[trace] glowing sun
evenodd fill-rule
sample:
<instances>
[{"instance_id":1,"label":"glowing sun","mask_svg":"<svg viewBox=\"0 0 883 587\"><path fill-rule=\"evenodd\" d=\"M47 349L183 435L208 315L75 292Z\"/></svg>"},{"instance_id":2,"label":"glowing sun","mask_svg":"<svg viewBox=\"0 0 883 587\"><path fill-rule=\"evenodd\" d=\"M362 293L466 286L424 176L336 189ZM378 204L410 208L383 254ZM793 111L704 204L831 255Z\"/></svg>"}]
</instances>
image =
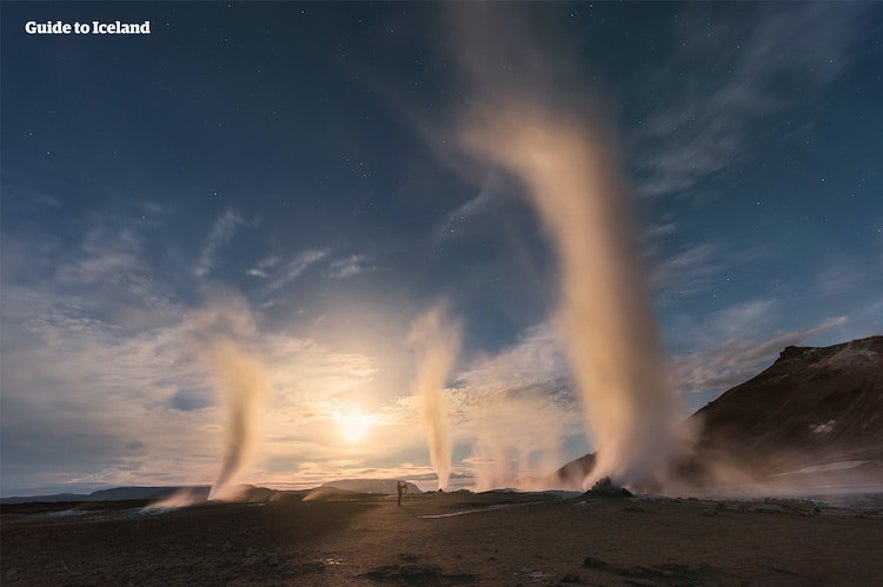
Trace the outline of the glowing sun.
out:
<instances>
[{"instance_id":1,"label":"glowing sun","mask_svg":"<svg viewBox=\"0 0 883 587\"><path fill-rule=\"evenodd\" d=\"M374 418L370 415L355 410L351 410L346 412L341 412L336 415L334 419L338 426L340 437L349 444L358 444L364 441L367 437L373 425Z\"/></svg>"}]
</instances>

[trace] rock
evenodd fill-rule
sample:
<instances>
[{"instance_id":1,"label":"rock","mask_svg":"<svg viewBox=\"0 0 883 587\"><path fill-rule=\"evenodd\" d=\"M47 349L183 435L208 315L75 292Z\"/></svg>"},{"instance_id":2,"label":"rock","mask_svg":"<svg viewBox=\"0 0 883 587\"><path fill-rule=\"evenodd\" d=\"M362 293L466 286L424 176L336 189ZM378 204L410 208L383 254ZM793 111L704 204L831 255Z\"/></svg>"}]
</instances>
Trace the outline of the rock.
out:
<instances>
[{"instance_id":1,"label":"rock","mask_svg":"<svg viewBox=\"0 0 883 587\"><path fill-rule=\"evenodd\" d=\"M280 564L280 556L276 553L271 553L265 557L265 563L270 566L276 566Z\"/></svg>"},{"instance_id":2,"label":"rock","mask_svg":"<svg viewBox=\"0 0 883 587\"><path fill-rule=\"evenodd\" d=\"M416 554L409 552L403 552L399 554L399 558L404 561L409 562L416 562L418 558Z\"/></svg>"},{"instance_id":3,"label":"rock","mask_svg":"<svg viewBox=\"0 0 883 587\"><path fill-rule=\"evenodd\" d=\"M605 498L622 498L633 497L632 493L623 487L615 485L609 477L604 477L595 483L591 489L584 493L584 497Z\"/></svg>"},{"instance_id":4,"label":"rock","mask_svg":"<svg viewBox=\"0 0 883 587\"><path fill-rule=\"evenodd\" d=\"M580 580L580 574L572 572L567 572L560 581L562 583L578 583Z\"/></svg>"},{"instance_id":5,"label":"rock","mask_svg":"<svg viewBox=\"0 0 883 587\"><path fill-rule=\"evenodd\" d=\"M441 568L433 565L413 564L407 564L403 565L389 565L376 568L358 576L365 577L373 581L388 582L399 582L403 580L408 583L425 584L429 582L433 585L441 576Z\"/></svg>"},{"instance_id":6,"label":"rock","mask_svg":"<svg viewBox=\"0 0 883 587\"><path fill-rule=\"evenodd\" d=\"M399 575L402 577L427 577L439 575L441 571L439 567L431 565L413 564L408 564L399 566Z\"/></svg>"},{"instance_id":7,"label":"rock","mask_svg":"<svg viewBox=\"0 0 883 587\"><path fill-rule=\"evenodd\" d=\"M603 568L608 566L608 564L602 560L591 557L586 557L583 562L583 566L589 568Z\"/></svg>"}]
</instances>

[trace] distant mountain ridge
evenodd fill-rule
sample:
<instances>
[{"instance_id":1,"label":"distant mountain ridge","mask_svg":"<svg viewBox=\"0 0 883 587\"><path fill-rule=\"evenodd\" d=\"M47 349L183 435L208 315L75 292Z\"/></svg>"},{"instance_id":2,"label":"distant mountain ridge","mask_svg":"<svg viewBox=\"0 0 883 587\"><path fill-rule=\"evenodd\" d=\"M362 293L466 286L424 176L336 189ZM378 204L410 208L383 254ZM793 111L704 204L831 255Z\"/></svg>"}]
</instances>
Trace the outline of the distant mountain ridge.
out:
<instances>
[{"instance_id":1,"label":"distant mountain ridge","mask_svg":"<svg viewBox=\"0 0 883 587\"><path fill-rule=\"evenodd\" d=\"M12 505L28 503L47 503L121 501L129 500L158 502L185 492L196 503L207 501L211 486L206 486L119 487L94 491L88 494L64 493L30 496L14 496L0 499L0 505ZM350 493L375 494L395 494L397 479L344 479L325 483L319 487ZM243 493L236 501L255 502L266 501L279 491L250 485L242 485ZM423 492L414 484L407 481L407 494L418 494Z\"/></svg>"},{"instance_id":2,"label":"distant mountain ridge","mask_svg":"<svg viewBox=\"0 0 883 587\"><path fill-rule=\"evenodd\" d=\"M32 496L10 497L0 499L0 504L39 503L84 502L137 500L155 500L164 499L183 489L188 489L198 492L204 492L207 496L210 486L190 486L186 487L174 486L153 487L141 486L134 487L119 487L94 491L88 494L64 493Z\"/></svg>"},{"instance_id":3,"label":"distant mountain ridge","mask_svg":"<svg viewBox=\"0 0 883 587\"><path fill-rule=\"evenodd\" d=\"M694 453L676 465L675 475L695 484L712 483L715 471L726 467L753 477L781 476L802 468L865 467L883 483L883 336L873 336L827 347L786 347L772 365L751 379L727 391L689 417L684 425L697 431ZM593 470L596 454L589 454L563 465L555 474L558 483L573 486Z\"/></svg>"},{"instance_id":4,"label":"distant mountain ridge","mask_svg":"<svg viewBox=\"0 0 883 587\"><path fill-rule=\"evenodd\" d=\"M330 488L357 493L378 494L396 494L397 491L396 486L398 479L343 479L325 483L320 487ZM423 493L414 483L406 482L408 493L415 494Z\"/></svg>"}]
</instances>

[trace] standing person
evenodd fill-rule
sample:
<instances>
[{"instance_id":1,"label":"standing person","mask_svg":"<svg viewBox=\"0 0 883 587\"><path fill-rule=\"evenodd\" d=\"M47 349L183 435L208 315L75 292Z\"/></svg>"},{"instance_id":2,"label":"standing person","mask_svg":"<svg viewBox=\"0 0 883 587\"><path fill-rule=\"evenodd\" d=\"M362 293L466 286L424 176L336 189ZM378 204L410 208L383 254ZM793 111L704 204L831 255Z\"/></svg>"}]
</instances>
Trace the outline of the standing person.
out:
<instances>
[{"instance_id":1,"label":"standing person","mask_svg":"<svg viewBox=\"0 0 883 587\"><path fill-rule=\"evenodd\" d=\"M397 503L398 507L401 507L401 503L403 494L403 492L407 490L407 484L402 481L397 481Z\"/></svg>"}]
</instances>

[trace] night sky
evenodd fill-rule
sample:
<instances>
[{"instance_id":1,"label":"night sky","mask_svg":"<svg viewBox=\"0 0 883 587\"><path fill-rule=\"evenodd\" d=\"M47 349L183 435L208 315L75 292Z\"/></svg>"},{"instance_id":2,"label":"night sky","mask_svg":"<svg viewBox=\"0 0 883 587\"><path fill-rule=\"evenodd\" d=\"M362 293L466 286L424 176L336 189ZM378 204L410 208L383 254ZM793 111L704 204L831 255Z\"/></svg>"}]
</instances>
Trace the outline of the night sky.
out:
<instances>
[{"instance_id":1,"label":"night sky","mask_svg":"<svg viewBox=\"0 0 883 587\"><path fill-rule=\"evenodd\" d=\"M536 450L553 437L561 463L590 451L568 370L551 321L558 297L556 253L521 188L503 170L469 157L455 137L469 95L454 23L469 19L476 6L423 3L2 3L2 152L0 228L2 494L211 481L218 467L225 412L210 377L185 349L195 324L220 307L250 320L251 345L273 376L273 391L262 404L259 446L241 480L284 487L313 485L335 477L391 476L427 481L434 478L411 392L415 361L406 340L412 323L441 299L463 324L463 345L447 389L454 421L454 477L465 485L485 460L477 436L489 417L482 405L540 405L542 410L500 410L494 415L502 429L522 431L510 451L530 463ZM769 365L787 344L826 345L883 332L883 7L875 3L632 3L499 4L482 10L489 37L522 34L507 22L526 21L549 63L574 62L572 86L602 108L616 131L635 206L638 245L672 378L692 410ZM150 35L28 35L23 27L31 20L151 22ZM500 59L500 71L518 70L520 63ZM355 422L366 429L355 436L341 431Z\"/></svg>"}]
</instances>

